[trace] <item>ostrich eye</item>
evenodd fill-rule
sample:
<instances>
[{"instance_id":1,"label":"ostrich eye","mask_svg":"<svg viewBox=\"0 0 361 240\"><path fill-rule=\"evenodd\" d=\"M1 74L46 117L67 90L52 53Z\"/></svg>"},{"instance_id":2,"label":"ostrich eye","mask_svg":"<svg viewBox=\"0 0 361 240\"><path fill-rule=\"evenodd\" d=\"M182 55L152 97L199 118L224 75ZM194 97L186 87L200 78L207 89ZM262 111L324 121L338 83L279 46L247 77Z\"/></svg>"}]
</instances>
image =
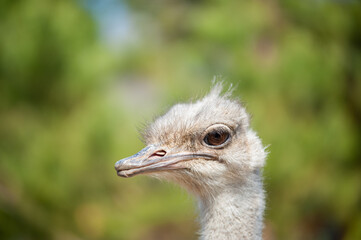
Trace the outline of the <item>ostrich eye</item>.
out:
<instances>
[{"instance_id":1,"label":"ostrich eye","mask_svg":"<svg viewBox=\"0 0 361 240\"><path fill-rule=\"evenodd\" d=\"M204 141L207 145L217 147L215 146L219 146L223 144L228 140L230 136L229 132L224 129L217 129L219 130L214 130L210 132L204 137Z\"/></svg>"}]
</instances>

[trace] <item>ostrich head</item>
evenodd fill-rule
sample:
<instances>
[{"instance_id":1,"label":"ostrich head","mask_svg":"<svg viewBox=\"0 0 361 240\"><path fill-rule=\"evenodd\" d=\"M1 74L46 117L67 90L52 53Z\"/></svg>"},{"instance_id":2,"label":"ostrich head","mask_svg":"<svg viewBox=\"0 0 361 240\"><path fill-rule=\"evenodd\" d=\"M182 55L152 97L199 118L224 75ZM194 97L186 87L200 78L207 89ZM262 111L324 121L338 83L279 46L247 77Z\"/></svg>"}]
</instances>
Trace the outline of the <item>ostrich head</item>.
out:
<instances>
[{"instance_id":1,"label":"ostrich head","mask_svg":"<svg viewBox=\"0 0 361 240\"><path fill-rule=\"evenodd\" d=\"M135 155L118 161L115 166L118 175L122 177L129 177L139 174L145 174L177 182L196 195L201 197L215 194L219 190L231 185L240 184L252 175L259 175L259 170L264 166L265 151L258 137L249 127L249 117L244 108L238 101L230 99L231 92L227 92L222 95L222 84L218 83L213 88L209 94L202 99L193 103L175 105L165 114L154 121L144 132L144 139L147 146Z\"/></svg>"}]
</instances>

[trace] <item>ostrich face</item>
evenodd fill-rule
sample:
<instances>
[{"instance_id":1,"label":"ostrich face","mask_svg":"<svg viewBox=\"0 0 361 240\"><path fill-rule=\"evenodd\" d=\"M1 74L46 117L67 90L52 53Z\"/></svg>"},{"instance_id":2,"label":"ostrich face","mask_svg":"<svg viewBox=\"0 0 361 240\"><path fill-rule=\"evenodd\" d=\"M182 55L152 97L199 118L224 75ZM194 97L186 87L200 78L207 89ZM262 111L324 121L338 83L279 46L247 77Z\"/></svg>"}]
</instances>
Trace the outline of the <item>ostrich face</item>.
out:
<instances>
[{"instance_id":1,"label":"ostrich face","mask_svg":"<svg viewBox=\"0 0 361 240\"><path fill-rule=\"evenodd\" d=\"M242 179L242 175L257 169L263 166L263 162L256 162L264 156L264 152L258 137L249 129L248 118L244 108L237 102L228 98L229 94L219 96L222 89L220 85L216 85L208 96L194 103L175 105L164 115L155 120L144 133L144 138L147 146L135 155L118 161L115 166L118 175L122 177L129 177L139 174L148 174L156 177L169 179L177 182L192 190L201 191L206 185L214 189L216 186L222 187L226 184L237 182Z\"/></svg>"}]
</instances>

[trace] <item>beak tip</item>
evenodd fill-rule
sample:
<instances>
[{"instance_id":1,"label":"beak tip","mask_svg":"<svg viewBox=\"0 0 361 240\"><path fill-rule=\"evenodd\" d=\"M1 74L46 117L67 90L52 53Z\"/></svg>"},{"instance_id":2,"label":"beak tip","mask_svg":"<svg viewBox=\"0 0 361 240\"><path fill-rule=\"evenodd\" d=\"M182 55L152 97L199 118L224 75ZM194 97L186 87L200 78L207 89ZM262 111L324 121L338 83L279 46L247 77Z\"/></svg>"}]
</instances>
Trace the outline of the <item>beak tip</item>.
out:
<instances>
[{"instance_id":1,"label":"beak tip","mask_svg":"<svg viewBox=\"0 0 361 240\"><path fill-rule=\"evenodd\" d=\"M114 168L117 172L118 170L118 166L119 165L115 164Z\"/></svg>"},{"instance_id":2,"label":"beak tip","mask_svg":"<svg viewBox=\"0 0 361 240\"><path fill-rule=\"evenodd\" d=\"M119 160L115 163L114 167L116 171L117 170L118 170L121 165L122 165L122 161L123 159Z\"/></svg>"}]
</instances>

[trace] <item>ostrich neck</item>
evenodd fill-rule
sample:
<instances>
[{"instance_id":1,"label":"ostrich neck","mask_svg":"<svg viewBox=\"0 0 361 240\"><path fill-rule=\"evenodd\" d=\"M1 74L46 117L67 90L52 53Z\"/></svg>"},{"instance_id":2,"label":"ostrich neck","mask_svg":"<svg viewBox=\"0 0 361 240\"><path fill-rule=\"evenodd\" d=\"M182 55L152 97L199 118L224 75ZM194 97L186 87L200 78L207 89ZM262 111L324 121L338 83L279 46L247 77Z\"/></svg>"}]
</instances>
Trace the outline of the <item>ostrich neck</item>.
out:
<instances>
[{"instance_id":1,"label":"ostrich neck","mask_svg":"<svg viewBox=\"0 0 361 240\"><path fill-rule=\"evenodd\" d=\"M199 198L201 229L201 240L226 239L230 240L237 239L249 240L262 239L263 218L264 204L264 193L261 178L256 173L253 180L248 179L247 182L243 182L238 184L233 184L224 188L211 196Z\"/></svg>"}]
</instances>

